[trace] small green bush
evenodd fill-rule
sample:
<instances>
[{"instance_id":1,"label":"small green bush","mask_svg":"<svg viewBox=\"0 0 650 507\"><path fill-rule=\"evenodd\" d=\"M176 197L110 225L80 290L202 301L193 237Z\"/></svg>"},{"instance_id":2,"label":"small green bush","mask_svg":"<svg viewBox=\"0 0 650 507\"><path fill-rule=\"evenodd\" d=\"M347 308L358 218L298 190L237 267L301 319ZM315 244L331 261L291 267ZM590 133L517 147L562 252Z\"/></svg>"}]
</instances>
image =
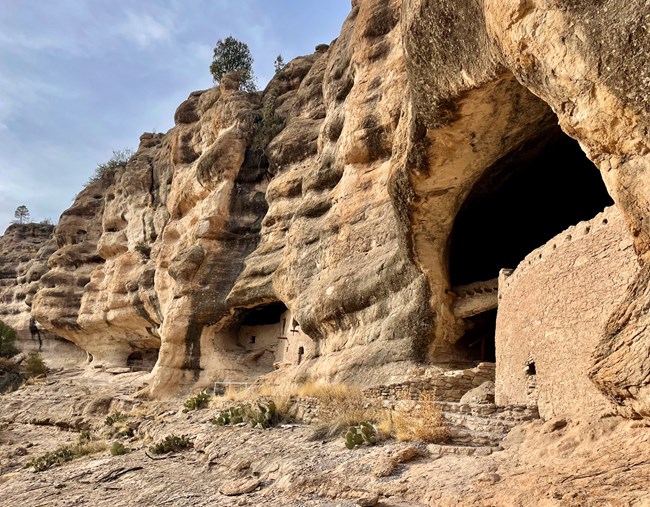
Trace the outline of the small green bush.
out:
<instances>
[{"instance_id":1,"label":"small green bush","mask_svg":"<svg viewBox=\"0 0 650 507\"><path fill-rule=\"evenodd\" d=\"M126 454L130 452L130 450L123 445L123 444L119 442L115 442L111 445L110 452L112 456L118 456Z\"/></svg>"},{"instance_id":2,"label":"small green bush","mask_svg":"<svg viewBox=\"0 0 650 507\"><path fill-rule=\"evenodd\" d=\"M87 439L85 435L80 435L78 442L74 445L64 446L57 449L55 451L49 452L29 462L27 465L33 468L35 472L40 472L50 468L78 458L98 452L105 449L105 446L96 442L92 442L89 434Z\"/></svg>"},{"instance_id":3,"label":"small green bush","mask_svg":"<svg viewBox=\"0 0 650 507\"><path fill-rule=\"evenodd\" d=\"M27 378L31 378L46 374L48 370L41 355L36 352L31 352L29 355L27 360L24 365L23 369L24 373Z\"/></svg>"},{"instance_id":4,"label":"small green bush","mask_svg":"<svg viewBox=\"0 0 650 507\"><path fill-rule=\"evenodd\" d=\"M7 324L0 320L0 357L4 357L7 358L12 357L18 353L18 351L14 345L15 341L17 338L17 333L15 329Z\"/></svg>"},{"instance_id":5,"label":"small green bush","mask_svg":"<svg viewBox=\"0 0 650 507\"><path fill-rule=\"evenodd\" d=\"M185 408L190 411L193 411L205 408L208 406L209 402L212 397L212 395L208 390L204 390L194 396L187 399L184 403Z\"/></svg>"},{"instance_id":6,"label":"small green bush","mask_svg":"<svg viewBox=\"0 0 650 507\"><path fill-rule=\"evenodd\" d=\"M278 90L273 87L267 94L264 100L260 118L255 128L251 148L258 153L265 153L267 147L274 137L278 135L284 127L284 120L277 114L276 110L277 106Z\"/></svg>"},{"instance_id":7,"label":"small green bush","mask_svg":"<svg viewBox=\"0 0 650 507\"><path fill-rule=\"evenodd\" d=\"M193 444L189 438L185 435L178 436L176 435L168 435L165 439L149 448L150 452L154 454L165 454L171 452L178 452L193 447Z\"/></svg>"},{"instance_id":8,"label":"small green bush","mask_svg":"<svg viewBox=\"0 0 650 507\"><path fill-rule=\"evenodd\" d=\"M125 167L134 154L133 150L129 148L126 148L122 150L113 150L113 156L105 163L98 164L93 175L88 180L87 185L93 184L99 181L111 176Z\"/></svg>"},{"instance_id":9,"label":"small green bush","mask_svg":"<svg viewBox=\"0 0 650 507\"><path fill-rule=\"evenodd\" d=\"M374 425L369 422L361 422L358 426L350 426L344 437L347 449L352 449L357 446L363 445L365 443L369 445L373 445L377 443L378 439L378 433Z\"/></svg>"},{"instance_id":10,"label":"small green bush","mask_svg":"<svg viewBox=\"0 0 650 507\"><path fill-rule=\"evenodd\" d=\"M127 415L119 411L117 411L113 413L108 415L103 423L107 426L114 426L116 423L123 422L127 421L128 417Z\"/></svg>"}]
</instances>

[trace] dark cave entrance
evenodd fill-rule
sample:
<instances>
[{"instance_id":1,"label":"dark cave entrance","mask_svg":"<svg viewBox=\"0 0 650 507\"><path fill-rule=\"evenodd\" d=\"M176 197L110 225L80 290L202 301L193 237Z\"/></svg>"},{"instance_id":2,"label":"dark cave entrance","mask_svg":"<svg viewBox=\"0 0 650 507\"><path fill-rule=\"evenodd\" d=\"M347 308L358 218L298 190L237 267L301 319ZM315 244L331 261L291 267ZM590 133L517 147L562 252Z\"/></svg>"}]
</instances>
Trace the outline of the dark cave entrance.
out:
<instances>
[{"instance_id":1,"label":"dark cave entrance","mask_svg":"<svg viewBox=\"0 0 650 507\"><path fill-rule=\"evenodd\" d=\"M572 225L592 218L606 207L613 204L598 170L582 150L577 142L564 134L557 125L528 141L487 169L473 187L456 217L448 247L449 277L452 292L459 296L455 304L463 309L453 312L465 322L465 334L456 344L458 350L466 359L495 360L494 336L497 307L496 280L502 268L514 269L529 253Z\"/></svg>"},{"instance_id":2,"label":"dark cave entrance","mask_svg":"<svg viewBox=\"0 0 650 507\"><path fill-rule=\"evenodd\" d=\"M132 371L152 371L158 359L159 351L158 349L144 349L142 350L138 350L133 352L128 356L126 366L132 369Z\"/></svg>"},{"instance_id":3,"label":"dark cave entrance","mask_svg":"<svg viewBox=\"0 0 650 507\"><path fill-rule=\"evenodd\" d=\"M281 323L282 315L287 311L287 307L282 302L277 302L247 310L243 313L241 323L242 326L263 326L277 324Z\"/></svg>"}]
</instances>

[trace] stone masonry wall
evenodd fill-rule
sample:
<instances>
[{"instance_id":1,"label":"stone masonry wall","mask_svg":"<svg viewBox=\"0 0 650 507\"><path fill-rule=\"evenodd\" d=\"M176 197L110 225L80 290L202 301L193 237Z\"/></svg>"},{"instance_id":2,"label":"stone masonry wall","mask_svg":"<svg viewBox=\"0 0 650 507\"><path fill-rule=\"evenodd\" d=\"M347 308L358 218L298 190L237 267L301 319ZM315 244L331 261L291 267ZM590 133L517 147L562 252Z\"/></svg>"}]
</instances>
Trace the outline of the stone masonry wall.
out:
<instances>
[{"instance_id":1,"label":"stone masonry wall","mask_svg":"<svg viewBox=\"0 0 650 507\"><path fill-rule=\"evenodd\" d=\"M528 255L511 275L504 271L500 277L496 340L497 365L496 374L496 401L498 405L538 405L540 415L545 418L561 415L596 412L609 408L609 402L596 388L587 376L592 354L609 316L623 296L638 269L631 238L625 229L621 216L615 207L609 207L590 221L581 223L568 229Z\"/></svg>"},{"instance_id":2,"label":"stone masonry wall","mask_svg":"<svg viewBox=\"0 0 650 507\"><path fill-rule=\"evenodd\" d=\"M451 370L429 378L418 378L402 383L378 386L364 390L364 394L370 398L397 400L420 400L423 393L430 393L437 401L458 402L466 392L488 381L494 381L495 375L495 365L491 363L480 363L476 368L461 370Z\"/></svg>"}]
</instances>

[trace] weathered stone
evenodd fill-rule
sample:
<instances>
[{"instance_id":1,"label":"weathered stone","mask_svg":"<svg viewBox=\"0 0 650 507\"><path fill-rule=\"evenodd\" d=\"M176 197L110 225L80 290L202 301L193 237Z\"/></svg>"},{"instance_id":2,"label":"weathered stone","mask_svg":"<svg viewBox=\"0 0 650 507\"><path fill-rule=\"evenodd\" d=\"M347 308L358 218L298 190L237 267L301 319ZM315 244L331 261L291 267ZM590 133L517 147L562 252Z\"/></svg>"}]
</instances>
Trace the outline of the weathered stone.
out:
<instances>
[{"instance_id":1,"label":"weathered stone","mask_svg":"<svg viewBox=\"0 0 650 507\"><path fill-rule=\"evenodd\" d=\"M227 496L235 496L253 492L260 484L260 480L253 478L245 478L243 479L237 479L226 482L219 487L219 492Z\"/></svg>"}]
</instances>

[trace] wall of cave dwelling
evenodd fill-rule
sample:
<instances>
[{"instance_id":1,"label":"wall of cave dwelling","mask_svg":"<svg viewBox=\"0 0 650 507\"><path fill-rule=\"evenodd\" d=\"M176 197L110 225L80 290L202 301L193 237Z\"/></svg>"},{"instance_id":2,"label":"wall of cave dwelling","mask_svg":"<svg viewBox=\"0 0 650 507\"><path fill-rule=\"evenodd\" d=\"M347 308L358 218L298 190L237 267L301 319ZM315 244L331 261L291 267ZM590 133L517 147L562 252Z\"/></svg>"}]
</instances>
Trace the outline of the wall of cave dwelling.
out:
<instances>
[{"instance_id":1,"label":"wall of cave dwelling","mask_svg":"<svg viewBox=\"0 0 650 507\"><path fill-rule=\"evenodd\" d=\"M634 276L637 268L632 242L597 170L576 143L556 130L537 147L534 140L525 149L488 169L475 184L457 215L449 245L449 273L454 316L458 320L459 337L455 344L458 359L496 362L496 402L500 405L537 405L543 417L605 410L610 404L588 378L590 358L608 318Z\"/></svg>"},{"instance_id":2,"label":"wall of cave dwelling","mask_svg":"<svg viewBox=\"0 0 650 507\"><path fill-rule=\"evenodd\" d=\"M568 414L598 414L611 409L610 403L588 378L591 357L608 319L638 270L631 238L617 209L610 207L589 221L582 222L568 229L528 255L514 272L503 270L499 279L499 307L496 326L496 402L501 405L537 405L541 416L545 418Z\"/></svg>"},{"instance_id":3,"label":"wall of cave dwelling","mask_svg":"<svg viewBox=\"0 0 650 507\"><path fill-rule=\"evenodd\" d=\"M241 349L243 354L254 357L257 365L265 371L270 371L292 365L299 365L306 359L313 356L315 350L313 340L302 331L300 325L293 317L291 311L281 304L273 304L258 309L254 309L245 314L240 326L235 330L237 346Z\"/></svg>"}]
</instances>

